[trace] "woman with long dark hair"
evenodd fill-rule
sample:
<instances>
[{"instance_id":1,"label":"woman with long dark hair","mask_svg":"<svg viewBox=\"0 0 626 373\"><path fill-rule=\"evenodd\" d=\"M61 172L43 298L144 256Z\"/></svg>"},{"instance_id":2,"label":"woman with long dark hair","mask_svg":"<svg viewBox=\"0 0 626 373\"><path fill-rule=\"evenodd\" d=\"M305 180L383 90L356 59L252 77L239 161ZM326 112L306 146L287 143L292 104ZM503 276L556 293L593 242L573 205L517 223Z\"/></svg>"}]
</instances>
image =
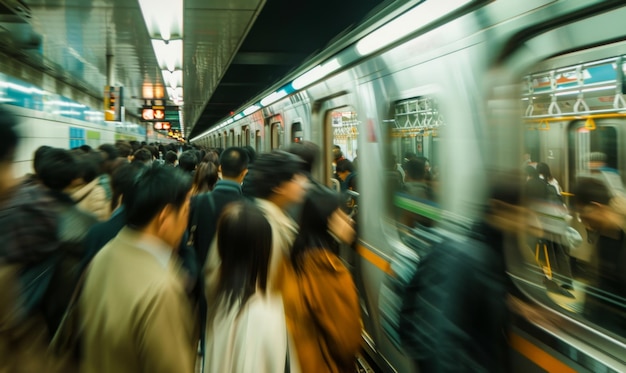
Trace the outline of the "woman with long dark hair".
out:
<instances>
[{"instance_id":1,"label":"woman with long dark hair","mask_svg":"<svg viewBox=\"0 0 626 373\"><path fill-rule=\"evenodd\" d=\"M282 300L279 293L272 293L267 285L272 239L272 233L270 225L259 208L249 201L241 201L232 204L225 209L218 223L217 233L217 248L221 261L216 289L206 299L216 299L208 311L206 334L206 350L204 358L204 372L283 372L294 369L285 369L288 363L287 334Z\"/></svg>"},{"instance_id":2,"label":"woman with long dark hair","mask_svg":"<svg viewBox=\"0 0 626 373\"><path fill-rule=\"evenodd\" d=\"M284 283L283 296L288 327L294 342L302 372L335 372L354 371L355 356L359 352L361 340L361 322L357 291L349 271L343 264L337 254L338 241L350 243L354 240L355 233L351 219L341 210L339 195L326 188L316 188L309 191L302 208L300 226L291 254L291 266L285 266L287 279Z\"/></svg>"}]
</instances>

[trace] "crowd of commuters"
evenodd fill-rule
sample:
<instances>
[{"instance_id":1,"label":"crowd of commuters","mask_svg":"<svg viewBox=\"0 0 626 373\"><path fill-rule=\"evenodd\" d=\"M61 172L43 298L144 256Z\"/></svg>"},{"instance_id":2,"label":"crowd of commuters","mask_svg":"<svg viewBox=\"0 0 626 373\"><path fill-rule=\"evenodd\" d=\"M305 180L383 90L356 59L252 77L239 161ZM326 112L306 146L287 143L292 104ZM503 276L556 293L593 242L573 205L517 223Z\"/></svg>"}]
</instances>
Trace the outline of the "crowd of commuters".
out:
<instances>
[{"instance_id":1,"label":"crowd of commuters","mask_svg":"<svg viewBox=\"0 0 626 373\"><path fill-rule=\"evenodd\" d=\"M33 153L32 174L16 179L11 171L20 136L18 123L11 114L0 107L0 275L0 372L327 372L351 372L362 343L359 297L352 276L339 257L339 244L353 244L356 234L353 218L346 214L344 195L316 181L310 174L321 155L318 145L306 141L257 156L252 148L203 149L185 145L164 145L122 141L93 148L86 145L71 150L42 146ZM474 254L460 253L458 240L444 240L437 255L424 258L423 271L433 275L416 277L412 287L423 291L416 298L413 319L427 322L415 334L424 338L406 348L422 371L458 371L459 363L485 371L503 371L508 363L504 330L507 326L506 277L501 244L503 235L528 228L507 224L515 221L521 196L501 186L492 190L491 201L463 244ZM601 284L605 289L620 289L625 282L614 266L624 260L620 249L624 237L620 219L594 218L588 207L609 206L612 199L590 180L581 180L576 202L587 225L600 233L599 241L614 249L603 258L608 274ZM420 201L437 202L436 179L426 158L408 154L400 165L392 158L384 176L395 191ZM529 171L524 194L559 200L562 190L547 165L541 164ZM333 163L342 191L357 191L358 160L348 161L337 146L333 151ZM454 274L436 283L430 282L444 270ZM480 290L461 295L454 292L465 286ZM427 229L432 222L409 217L412 221ZM456 294L453 301L440 295Z\"/></svg>"},{"instance_id":2,"label":"crowd of commuters","mask_svg":"<svg viewBox=\"0 0 626 373\"><path fill-rule=\"evenodd\" d=\"M4 286L0 296L0 372L196 372L283 372L351 371L360 348L361 330L357 291L350 274L337 256L337 239L350 244L354 239L353 221L339 209L339 194L313 181L309 172L320 151L316 146L301 144L291 152L275 151L257 156L249 147L205 150L126 142L66 149L43 146L34 152L33 173L17 179L12 175L13 160L19 139L18 124L9 112L0 113L1 148L0 161L0 238L0 280Z\"/></svg>"}]
</instances>

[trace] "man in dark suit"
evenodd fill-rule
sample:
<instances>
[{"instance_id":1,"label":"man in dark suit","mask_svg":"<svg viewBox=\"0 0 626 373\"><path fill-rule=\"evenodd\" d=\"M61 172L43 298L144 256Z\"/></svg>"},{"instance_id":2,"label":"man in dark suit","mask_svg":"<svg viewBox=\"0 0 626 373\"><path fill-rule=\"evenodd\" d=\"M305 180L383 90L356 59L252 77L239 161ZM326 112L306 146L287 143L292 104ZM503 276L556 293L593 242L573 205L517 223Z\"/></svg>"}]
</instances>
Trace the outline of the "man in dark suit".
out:
<instances>
[{"instance_id":1,"label":"man in dark suit","mask_svg":"<svg viewBox=\"0 0 626 373\"><path fill-rule=\"evenodd\" d=\"M195 293L199 308L200 325L203 331L207 309L206 300L204 296L203 275L203 268L210 249L213 243L218 221L223 210L231 203L244 198L241 185L248 170L249 157L247 151L238 147L226 148L221 154L219 170L222 175L222 179L218 180L211 192L200 194L192 199L191 206L190 221L187 234L188 240L182 243L188 250L191 245L195 256L195 261L197 265L197 272L192 274L196 281ZM200 349L204 349L204 340ZM181 246L181 250L185 248Z\"/></svg>"},{"instance_id":2,"label":"man in dark suit","mask_svg":"<svg viewBox=\"0 0 626 373\"><path fill-rule=\"evenodd\" d=\"M222 175L222 179L217 181L212 192L197 196L192 203L192 210L191 214L192 220L195 213L197 213L197 226L194 235L193 240L196 251L199 266L202 267L206 259L208 251L214 237L219 217L226 206L232 202L243 199L241 184L248 171L248 166L249 158L248 154L243 148L235 147L224 149L220 157L220 163L219 170ZM192 228L193 221L189 228Z\"/></svg>"}]
</instances>

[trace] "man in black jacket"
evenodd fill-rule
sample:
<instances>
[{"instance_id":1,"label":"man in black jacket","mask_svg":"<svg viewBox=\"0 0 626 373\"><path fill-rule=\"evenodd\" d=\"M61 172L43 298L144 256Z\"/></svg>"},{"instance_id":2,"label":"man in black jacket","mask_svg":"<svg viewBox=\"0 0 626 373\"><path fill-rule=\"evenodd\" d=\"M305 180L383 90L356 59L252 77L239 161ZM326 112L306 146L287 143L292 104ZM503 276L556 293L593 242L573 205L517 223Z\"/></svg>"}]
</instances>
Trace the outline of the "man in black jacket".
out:
<instances>
[{"instance_id":1,"label":"man in black jacket","mask_svg":"<svg viewBox=\"0 0 626 373\"><path fill-rule=\"evenodd\" d=\"M201 336L204 336L204 330L207 308L207 304L204 295L203 268L210 248L215 245L214 238L219 218L223 210L231 203L244 198L241 185L248 171L249 155L243 148L235 147L225 149L221 154L219 170L222 175L222 179L218 180L211 192L200 194L193 198L191 202L190 222L186 236L187 240L182 243L187 249L191 246L195 254L196 272L191 274L196 281L195 296L198 301L201 330ZM204 341L202 337L201 344L201 353L204 349ZM181 250L186 249L181 246Z\"/></svg>"}]
</instances>

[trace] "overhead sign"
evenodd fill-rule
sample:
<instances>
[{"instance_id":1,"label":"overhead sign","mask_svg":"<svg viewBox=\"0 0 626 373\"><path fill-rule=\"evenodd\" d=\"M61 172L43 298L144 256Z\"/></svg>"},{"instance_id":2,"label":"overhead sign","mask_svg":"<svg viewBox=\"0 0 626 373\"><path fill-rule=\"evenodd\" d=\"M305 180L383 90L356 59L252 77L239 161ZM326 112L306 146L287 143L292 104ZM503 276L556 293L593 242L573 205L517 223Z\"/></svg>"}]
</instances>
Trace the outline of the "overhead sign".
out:
<instances>
[{"instance_id":1,"label":"overhead sign","mask_svg":"<svg viewBox=\"0 0 626 373\"><path fill-rule=\"evenodd\" d=\"M177 106L152 105L150 106L144 106L141 110L141 120L145 122L179 122L180 116L179 111L179 107Z\"/></svg>"}]
</instances>

